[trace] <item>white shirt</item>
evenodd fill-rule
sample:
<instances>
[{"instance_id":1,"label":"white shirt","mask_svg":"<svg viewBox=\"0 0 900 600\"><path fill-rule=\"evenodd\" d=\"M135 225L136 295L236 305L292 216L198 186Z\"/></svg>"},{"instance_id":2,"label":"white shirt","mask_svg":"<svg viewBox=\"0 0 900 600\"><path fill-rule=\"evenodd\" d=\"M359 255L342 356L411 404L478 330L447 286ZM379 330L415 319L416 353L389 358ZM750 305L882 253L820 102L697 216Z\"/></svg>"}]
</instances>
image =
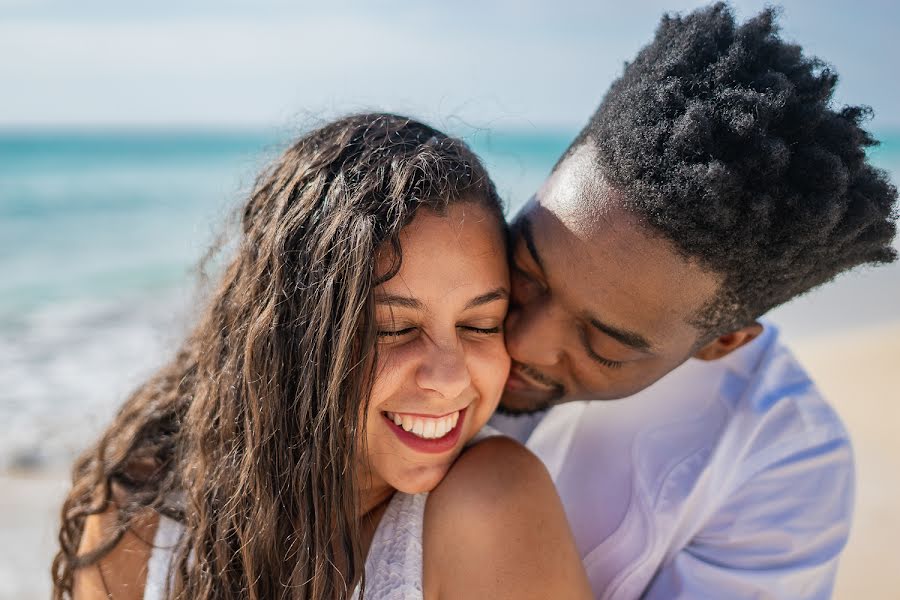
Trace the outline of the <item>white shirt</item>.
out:
<instances>
[{"instance_id":1,"label":"white shirt","mask_svg":"<svg viewBox=\"0 0 900 600\"><path fill-rule=\"evenodd\" d=\"M779 342L776 329L767 323L763 335L721 360L706 362L692 359L644 391L620 401L569 402L538 415L519 417L496 415L490 424L524 443L543 460L557 485L596 598L606 599L782 599L801 600L830 598L839 553L848 537L853 502L854 475L852 453L847 433L833 409L826 403L795 359Z\"/></svg>"}]
</instances>

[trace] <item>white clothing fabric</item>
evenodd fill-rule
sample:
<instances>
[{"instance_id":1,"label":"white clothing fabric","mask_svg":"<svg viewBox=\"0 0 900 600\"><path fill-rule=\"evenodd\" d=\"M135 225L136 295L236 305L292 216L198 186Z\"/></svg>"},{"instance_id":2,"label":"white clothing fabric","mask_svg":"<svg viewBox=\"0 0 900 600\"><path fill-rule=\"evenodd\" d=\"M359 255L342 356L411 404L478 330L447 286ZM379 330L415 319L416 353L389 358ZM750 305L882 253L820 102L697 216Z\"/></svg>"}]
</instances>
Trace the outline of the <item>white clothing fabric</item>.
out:
<instances>
[{"instance_id":1,"label":"white clothing fabric","mask_svg":"<svg viewBox=\"0 0 900 600\"><path fill-rule=\"evenodd\" d=\"M153 548L148 564L143 600L164 600L166 585L168 581L169 569L172 558L182 530L182 526L178 522L164 516L160 516L159 523L154 537Z\"/></svg>"},{"instance_id":2,"label":"white clothing fabric","mask_svg":"<svg viewBox=\"0 0 900 600\"><path fill-rule=\"evenodd\" d=\"M839 553L847 541L853 503L854 472L850 442L842 423L780 340L776 328L766 323L762 336L720 360L708 362L692 359L645 390L624 400L566 403L537 415L517 417L495 415L490 424L525 444L543 460L557 485L596 598L608 600L647 599L765 599L818 600L830 597Z\"/></svg>"},{"instance_id":3,"label":"white clothing fabric","mask_svg":"<svg viewBox=\"0 0 900 600\"><path fill-rule=\"evenodd\" d=\"M366 583L365 598L373 600L423 600L423 530L424 514L428 493L411 495L396 491L378 526L366 559Z\"/></svg>"}]
</instances>

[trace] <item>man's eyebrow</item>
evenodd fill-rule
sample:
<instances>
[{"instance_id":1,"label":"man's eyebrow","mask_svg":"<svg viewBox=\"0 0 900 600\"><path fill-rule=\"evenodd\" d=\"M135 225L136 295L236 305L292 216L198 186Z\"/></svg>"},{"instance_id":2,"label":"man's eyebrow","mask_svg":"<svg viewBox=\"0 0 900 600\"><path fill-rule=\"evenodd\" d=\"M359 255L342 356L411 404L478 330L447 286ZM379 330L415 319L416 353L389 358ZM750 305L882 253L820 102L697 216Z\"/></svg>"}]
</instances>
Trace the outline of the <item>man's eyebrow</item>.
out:
<instances>
[{"instance_id":1,"label":"man's eyebrow","mask_svg":"<svg viewBox=\"0 0 900 600\"><path fill-rule=\"evenodd\" d=\"M415 310L423 310L423 304L418 300L412 297L388 294L377 294L374 301L379 304L403 307Z\"/></svg>"},{"instance_id":2,"label":"man's eyebrow","mask_svg":"<svg viewBox=\"0 0 900 600\"><path fill-rule=\"evenodd\" d=\"M531 221L527 217L523 216L518 219L515 228L525 241L525 244L532 258L543 271L544 269L543 262L537 249L534 240Z\"/></svg>"},{"instance_id":3,"label":"man's eyebrow","mask_svg":"<svg viewBox=\"0 0 900 600\"><path fill-rule=\"evenodd\" d=\"M473 308L496 301L507 299L509 295L507 288L499 287L495 289L475 297L468 302L465 307L466 310Z\"/></svg>"},{"instance_id":4,"label":"man's eyebrow","mask_svg":"<svg viewBox=\"0 0 900 600\"><path fill-rule=\"evenodd\" d=\"M589 320L592 326L623 344L637 350L644 352L651 352L652 346L646 338L637 333L621 329L607 324L594 317L590 317Z\"/></svg>"}]
</instances>

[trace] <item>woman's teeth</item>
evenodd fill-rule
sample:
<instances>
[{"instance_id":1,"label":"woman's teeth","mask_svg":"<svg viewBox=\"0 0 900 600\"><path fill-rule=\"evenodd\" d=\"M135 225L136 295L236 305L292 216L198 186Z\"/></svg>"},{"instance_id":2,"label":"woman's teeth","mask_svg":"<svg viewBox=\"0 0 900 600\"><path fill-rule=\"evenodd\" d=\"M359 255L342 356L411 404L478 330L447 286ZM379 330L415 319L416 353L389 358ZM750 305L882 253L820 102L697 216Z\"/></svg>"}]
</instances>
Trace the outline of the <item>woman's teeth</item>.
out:
<instances>
[{"instance_id":1,"label":"woman's teeth","mask_svg":"<svg viewBox=\"0 0 900 600\"><path fill-rule=\"evenodd\" d=\"M390 419L398 426L408 432L425 439L436 439L441 438L454 429L458 422L460 411L455 412L441 417L429 417L399 413L385 412L386 416Z\"/></svg>"}]
</instances>

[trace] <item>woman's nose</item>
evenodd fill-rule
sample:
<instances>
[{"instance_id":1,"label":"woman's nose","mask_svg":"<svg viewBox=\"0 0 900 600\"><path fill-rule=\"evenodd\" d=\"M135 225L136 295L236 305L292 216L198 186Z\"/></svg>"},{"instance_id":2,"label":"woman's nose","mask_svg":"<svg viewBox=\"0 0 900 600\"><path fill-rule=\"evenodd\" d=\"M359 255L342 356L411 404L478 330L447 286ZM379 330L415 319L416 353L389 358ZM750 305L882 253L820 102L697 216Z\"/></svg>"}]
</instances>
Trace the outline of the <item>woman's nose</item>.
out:
<instances>
[{"instance_id":1,"label":"woman's nose","mask_svg":"<svg viewBox=\"0 0 900 600\"><path fill-rule=\"evenodd\" d=\"M420 388L436 392L446 399L452 399L461 395L471 384L471 378L466 363L464 350L458 339L454 339L443 342L430 344L416 373L417 384Z\"/></svg>"}]
</instances>

